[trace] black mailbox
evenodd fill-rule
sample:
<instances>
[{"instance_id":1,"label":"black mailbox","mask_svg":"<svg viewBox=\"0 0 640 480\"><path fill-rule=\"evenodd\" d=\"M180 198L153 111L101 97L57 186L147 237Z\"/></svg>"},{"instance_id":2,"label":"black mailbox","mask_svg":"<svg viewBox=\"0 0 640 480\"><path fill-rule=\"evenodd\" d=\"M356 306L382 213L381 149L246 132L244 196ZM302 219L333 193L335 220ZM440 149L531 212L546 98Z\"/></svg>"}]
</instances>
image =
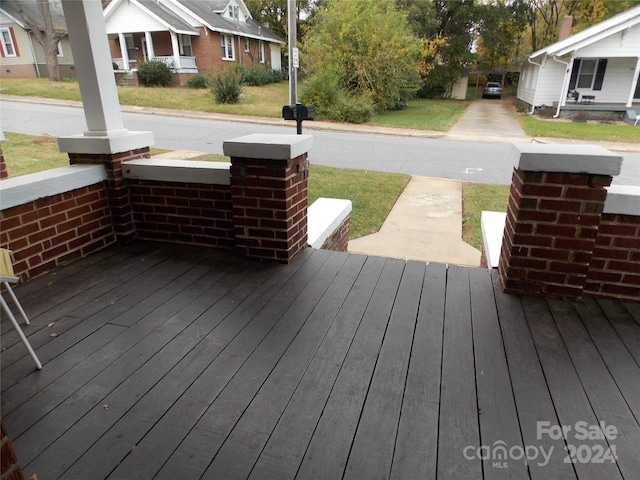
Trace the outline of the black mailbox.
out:
<instances>
[{"instance_id":1,"label":"black mailbox","mask_svg":"<svg viewBox=\"0 0 640 480\"><path fill-rule=\"evenodd\" d=\"M297 133L301 135L302 120L314 120L315 116L315 105L310 105L296 104L294 105L287 105L283 106L282 111L282 115L284 120L295 120L297 123Z\"/></svg>"}]
</instances>

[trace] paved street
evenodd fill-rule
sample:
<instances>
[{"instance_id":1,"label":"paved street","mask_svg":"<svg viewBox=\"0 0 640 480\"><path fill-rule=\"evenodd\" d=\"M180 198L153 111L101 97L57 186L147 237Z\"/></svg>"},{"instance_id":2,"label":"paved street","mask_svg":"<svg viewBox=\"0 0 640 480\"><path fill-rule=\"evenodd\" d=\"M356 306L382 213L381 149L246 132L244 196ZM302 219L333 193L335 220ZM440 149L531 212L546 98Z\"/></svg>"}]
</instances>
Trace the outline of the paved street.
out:
<instances>
[{"instance_id":1,"label":"paved street","mask_svg":"<svg viewBox=\"0 0 640 480\"><path fill-rule=\"evenodd\" d=\"M498 141L486 141L476 133L463 139L458 132L456 139L447 139L443 133L410 131L306 122L303 131L314 134L314 146L310 154L311 162L328 166L404 173L412 175L477 182L510 184L515 158L510 154L512 138L502 138ZM125 127L131 130L148 130L153 132L156 146L173 149L183 149L222 154L222 144L226 140L251 133L272 133L295 132L295 124L276 119L257 119L232 117L194 112L174 112L136 107L122 107ZM84 114L77 102L64 102L75 106L60 106L51 101L46 104L10 101L3 97L1 109L0 126L4 131L61 136L79 134L86 130ZM624 161L622 174L613 181L618 184L640 185L640 152L623 152ZM500 103L490 100L477 102L493 107Z\"/></svg>"}]
</instances>

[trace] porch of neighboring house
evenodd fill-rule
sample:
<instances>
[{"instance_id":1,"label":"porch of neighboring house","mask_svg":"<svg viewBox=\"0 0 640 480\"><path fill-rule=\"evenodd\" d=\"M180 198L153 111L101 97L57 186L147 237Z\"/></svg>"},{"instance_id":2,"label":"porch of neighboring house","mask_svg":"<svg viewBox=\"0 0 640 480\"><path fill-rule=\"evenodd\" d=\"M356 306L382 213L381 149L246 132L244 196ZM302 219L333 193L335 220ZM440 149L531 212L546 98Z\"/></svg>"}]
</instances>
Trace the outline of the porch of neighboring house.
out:
<instances>
[{"instance_id":1,"label":"porch of neighboring house","mask_svg":"<svg viewBox=\"0 0 640 480\"><path fill-rule=\"evenodd\" d=\"M577 114L587 120L614 121L624 121L633 124L637 115L640 115L640 99L634 100L630 108L623 103L598 102L597 95L587 95L586 100L584 95L581 95L577 101L572 98L567 98L566 104L560 107L560 118L575 118ZM557 110L558 102L553 102L553 108Z\"/></svg>"},{"instance_id":2,"label":"porch of neighboring house","mask_svg":"<svg viewBox=\"0 0 640 480\"><path fill-rule=\"evenodd\" d=\"M640 304L592 298L574 302L504 294L495 271L389 259L306 248L288 265L259 262L209 248L138 241L110 247L37 278L15 289L33 322L26 330L45 367L38 372L12 330L2 324L2 413L23 473L48 478L321 478L406 478L479 479L511 474L510 478L636 478L640 467Z\"/></svg>"}]
</instances>

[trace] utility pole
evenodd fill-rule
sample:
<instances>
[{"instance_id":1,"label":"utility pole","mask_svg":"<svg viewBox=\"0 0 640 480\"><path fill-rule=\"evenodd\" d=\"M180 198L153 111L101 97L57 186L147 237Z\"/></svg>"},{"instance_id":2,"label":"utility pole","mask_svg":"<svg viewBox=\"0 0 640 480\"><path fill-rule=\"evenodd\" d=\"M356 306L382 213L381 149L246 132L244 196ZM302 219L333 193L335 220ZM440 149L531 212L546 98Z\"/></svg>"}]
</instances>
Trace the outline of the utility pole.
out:
<instances>
[{"instance_id":1,"label":"utility pole","mask_svg":"<svg viewBox=\"0 0 640 480\"><path fill-rule=\"evenodd\" d=\"M288 44L289 63L288 67L289 75L289 104L293 105L297 104L297 75L298 61L297 36L297 23L296 0L288 0L287 3L288 29Z\"/></svg>"}]
</instances>

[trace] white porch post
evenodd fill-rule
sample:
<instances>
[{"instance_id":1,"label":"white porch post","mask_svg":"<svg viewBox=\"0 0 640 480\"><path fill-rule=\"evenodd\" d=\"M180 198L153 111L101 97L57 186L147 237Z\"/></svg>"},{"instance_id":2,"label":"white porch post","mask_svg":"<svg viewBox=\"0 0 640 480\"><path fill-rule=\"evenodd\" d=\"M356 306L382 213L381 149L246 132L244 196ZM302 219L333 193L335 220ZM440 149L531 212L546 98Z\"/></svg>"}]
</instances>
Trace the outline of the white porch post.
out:
<instances>
[{"instance_id":1,"label":"white porch post","mask_svg":"<svg viewBox=\"0 0 640 480\"><path fill-rule=\"evenodd\" d=\"M147 31L145 33L145 38L147 47L147 51L148 59L150 60L155 58L152 36L151 32Z\"/></svg>"},{"instance_id":2,"label":"white porch post","mask_svg":"<svg viewBox=\"0 0 640 480\"><path fill-rule=\"evenodd\" d=\"M179 69L181 68L180 59L180 53L179 46L178 37L176 33L170 30L172 48L174 60L174 69L178 70Z\"/></svg>"},{"instance_id":3,"label":"white porch post","mask_svg":"<svg viewBox=\"0 0 640 480\"><path fill-rule=\"evenodd\" d=\"M151 132L131 132L124 128L112 64L101 3L93 0L62 0L71 45L74 53L76 70L88 129L84 134L59 138L58 143L61 151L71 153L116 153L134 149L147 147L153 144L153 136Z\"/></svg>"},{"instance_id":4,"label":"white porch post","mask_svg":"<svg viewBox=\"0 0 640 480\"><path fill-rule=\"evenodd\" d=\"M126 38L123 32L118 34L119 38L119 41L122 59L123 61L123 67L125 71L129 71L130 67L129 68L129 63L128 52L126 42Z\"/></svg>"},{"instance_id":5,"label":"white porch post","mask_svg":"<svg viewBox=\"0 0 640 480\"><path fill-rule=\"evenodd\" d=\"M631 87L626 107L632 107L634 94L637 87L638 79L640 75L640 57L638 57L637 60Z\"/></svg>"}]
</instances>

